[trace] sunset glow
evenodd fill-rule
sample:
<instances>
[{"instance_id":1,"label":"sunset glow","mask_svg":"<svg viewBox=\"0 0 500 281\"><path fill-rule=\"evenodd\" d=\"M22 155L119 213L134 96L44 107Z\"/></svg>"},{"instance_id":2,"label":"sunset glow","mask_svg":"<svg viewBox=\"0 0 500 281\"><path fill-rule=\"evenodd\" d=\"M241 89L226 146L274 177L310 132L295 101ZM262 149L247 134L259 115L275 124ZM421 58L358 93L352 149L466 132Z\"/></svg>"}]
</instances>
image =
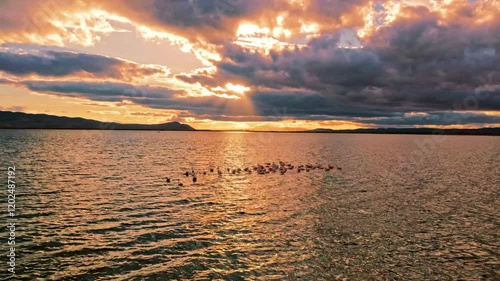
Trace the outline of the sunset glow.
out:
<instances>
[{"instance_id":1,"label":"sunset glow","mask_svg":"<svg viewBox=\"0 0 500 281\"><path fill-rule=\"evenodd\" d=\"M8 1L0 3L0 95L2 99L0 109L134 123L159 123L177 120L201 129L277 130L336 129L384 127L491 127L500 124L500 57L500 2L486 0L454 0L354 1L282 0L249 4L245 2L225 2L225 8L204 6L198 1L164 3L152 9L154 1L137 4L127 1Z\"/></svg>"}]
</instances>

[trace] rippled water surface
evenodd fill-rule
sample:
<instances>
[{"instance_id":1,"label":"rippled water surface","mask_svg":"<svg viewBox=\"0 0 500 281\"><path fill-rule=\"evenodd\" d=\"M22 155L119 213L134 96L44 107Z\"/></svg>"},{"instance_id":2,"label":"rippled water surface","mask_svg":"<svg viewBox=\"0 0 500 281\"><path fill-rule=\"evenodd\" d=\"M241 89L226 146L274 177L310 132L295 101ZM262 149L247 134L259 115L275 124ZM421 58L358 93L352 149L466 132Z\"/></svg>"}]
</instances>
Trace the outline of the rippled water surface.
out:
<instances>
[{"instance_id":1,"label":"rippled water surface","mask_svg":"<svg viewBox=\"0 0 500 281\"><path fill-rule=\"evenodd\" d=\"M17 255L15 280L459 280L499 280L499 235L500 137L448 136L255 133L22 130L0 130L1 179L5 184L8 165L16 165ZM280 160L296 164L329 164L341 166L343 170L278 173L264 175L252 174L228 174L224 169L250 166ZM7 235L4 227L2 233L2 280L11 277L6 271ZM192 168L199 172L197 184L180 173ZM218 166L226 172L220 177L213 173L204 175L200 172ZM181 179L185 186L164 182L167 176ZM6 218L6 200L2 200L1 209Z\"/></svg>"}]
</instances>

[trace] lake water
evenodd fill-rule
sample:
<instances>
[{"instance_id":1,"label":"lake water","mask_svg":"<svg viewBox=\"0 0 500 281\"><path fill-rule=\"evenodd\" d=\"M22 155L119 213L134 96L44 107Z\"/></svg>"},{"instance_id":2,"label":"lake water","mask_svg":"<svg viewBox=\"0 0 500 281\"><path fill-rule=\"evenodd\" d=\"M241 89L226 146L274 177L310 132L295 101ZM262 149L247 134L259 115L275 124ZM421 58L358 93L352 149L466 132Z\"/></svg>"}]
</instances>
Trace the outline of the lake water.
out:
<instances>
[{"instance_id":1,"label":"lake water","mask_svg":"<svg viewBox=\"0 0 500 281\"><path fill-rule=\"evenodd\" d=\"M168 132L39 130L0 130L0 178L6 191L7 166L16 166L16 275L12 280L455 280L499 280L499 235L500 137L445 136L268 133ZM276 173L265 174L227 173L225 169L251 166L280 160L295 164L329 164L341 166L342 170ZM1 280L11 277L7 270L7 230L2 227ZM180 173L193 168L198 171L197 184ZM203 170L219 167L225 171L221 177L214 173L202 174ZM179 178L185 186L165 182L166 177ZM7 217L6 197L0 205L3 218Z\"/></svg>"}]
</instances>

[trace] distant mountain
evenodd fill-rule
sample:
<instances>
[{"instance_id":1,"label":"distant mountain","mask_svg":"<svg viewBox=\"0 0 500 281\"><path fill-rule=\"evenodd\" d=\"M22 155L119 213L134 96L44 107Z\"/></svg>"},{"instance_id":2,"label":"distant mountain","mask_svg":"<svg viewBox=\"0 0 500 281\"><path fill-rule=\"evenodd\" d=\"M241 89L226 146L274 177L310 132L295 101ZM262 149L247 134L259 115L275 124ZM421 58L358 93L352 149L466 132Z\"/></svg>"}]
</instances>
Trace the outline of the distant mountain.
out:
<instances>
[{"instance_id":1,"label":"distant mountain","mask_svg":"<svg viewBox=\"0 0 500 281\"><path fill-rule=\"evenodd\" d=\"M335 130L323 128L318 128L314 129L307 132L325 133L332 133L336 132Z\"/></svg>"},{"instance_id":2,"label":"distant mountain","mask_svg":"<svg viewBox=\"0 0 500 281\"><path fill-rule=\"evenodd\" d=\"M445 129L423 128L383 128L365 129L343 130L336 130L320 128L315 129L307 131L313 133L357 133L380 134L435 134L458 135L489 135L500 136L500 128L490 128L468 129Z\"/></svg>"},{"instance_id":3,"label":"distant mountain","mask_svg":"<svg viewBox=\"0 0 500 281\"><path fill-rule=\"evenodd\" d=\"M16 112L0 111L0 129L93 129L126 130L165 130L188 131L196 130L189 125L176 122L171 122L167 123L150 125L142 124L132 124L110 123L81 118L74 118L57 116L42 114L31 114Z\"/></svg>"}]
</instances>

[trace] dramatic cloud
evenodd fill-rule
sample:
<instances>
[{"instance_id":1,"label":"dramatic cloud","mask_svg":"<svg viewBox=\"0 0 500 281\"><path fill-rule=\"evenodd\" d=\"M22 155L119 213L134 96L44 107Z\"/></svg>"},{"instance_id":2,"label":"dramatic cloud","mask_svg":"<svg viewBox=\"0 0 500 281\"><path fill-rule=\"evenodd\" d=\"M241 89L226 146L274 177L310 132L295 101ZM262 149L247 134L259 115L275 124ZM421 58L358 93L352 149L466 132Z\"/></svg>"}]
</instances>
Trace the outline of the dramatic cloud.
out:
<instances>
[{"instance_id":1,"label":"dramatic cloud","mask_svg":"<svg viewBox=\"0 0 500 281\"><path fill-rule=\"evenodd\" d=\"M463 112L431 112L427 113L410 113L400 117L386 117L382 118L358 120L358 122L380 126L410 126L449 125L463 125L472 124L477 125L500 124L500 116L497 116L479 113Z\"/></svg>"},{"instance_id":2,"label":"dramatic cloud","mask_svg":"<svg viewBox=\"0 0 500 281\"><path fill-rule=\"evenodd\" d=\"M422 0L341 1L337 0L275 0L271 1L215 0L75 1L51 0L46 1L6 1L0 4L0 44L0 71L10 76L2 82L50 95L75 97L104 102L130 102L144 107L183 111L180 116L211 120L237 121L296 120L354 122L368 126L483 125L500 123L500 2L488 0L452 0L444 1ZM123 24L135 29L141 40L151 40L161 44L171 44L195 55L206 67L183 73L169 74L168 66L139 64L116 58L45 46L76 44L87 46L95 44L105 36L122 31Z\"/></svg>"},{"instance_id":3,"label":"dramatic cloud","mask_svg":"<svg viewBox=\"0 0 500 281\"><path fill-rule=\"evenodd\" d=\"M485 83L491 84L488 102L480 104L482 110L495 110L500 108L500 90L498 86L500 79L500 59L493 47L461 46L455 46L461 51L455 51L448 45L448 52L441 50L442 46L436 46L434 50L423 51L411 50L425 46L428 50L433 45L410 39L414 42L400 42L404 38L396 37L389 41L395 43L385 48L367 46L362 49L345 50L337 48L328 35L312 41L307 48L270 54L267 58L239 47L229 46L225 51L227 59L217 64L219 71L214 77L210 74L178 75L179 79L189 82L197 82L211 86L214 81L234 81L257 88L271 88L275 90L283 90L282 103L295 106L287 95L290 89L314 92L322 98L310 107L319 113L328 104L349 105L362 108L376 108L403 112L429 110L455 110L455 105L474 96L478 88ZM459 36L448 30L434 29L435 38ZM409 30L402 30L399 34L410 34L408 38L419 38L423 41L432 40ZM269 94L269 99L274 100L273 96ZM480 51L470 51L475 48ZM402 48L399 44L407 45ZM427 33L425 29L420 33Z\"/></svg>"},{"instance_id":4,"label":"dramatic cloud","mask_svg":"<svg viewBox=\"0 0 500 281\"><path fill-rule=\"evenodd\" d=\"M42 76L53 76L88 75L100 77L129 80L134 77L139 76L147 76L157 74L168 74L168 69L157 66L143 66L131 62L103 56L70 52L69 51L37 50L36 46L31 48L0 46L0 70L15 75L22 76L35 74Z\"/></svg>"},{"instance_id":5,"label":"dramatic cloud","mask_svg":"<svg viewBox=\"0 0 500 281\"><path fill-rule=\"evenodd\" d=\"M19 83L33 91L68 97L72 97L83 98L95 101L119 102L128 101L136 104L154 108L184 110L188 110L193 112L193 114L227 114L231 115L238 114L246 114L244 109L239 108L239 102L233 99L222 99L215 96L203 96L193 97L187 96L184 91L170 89L162 87L139 86L125 83L103 82L79 82L57 81L24 81Z\"/></svg>"}]
</instances>

